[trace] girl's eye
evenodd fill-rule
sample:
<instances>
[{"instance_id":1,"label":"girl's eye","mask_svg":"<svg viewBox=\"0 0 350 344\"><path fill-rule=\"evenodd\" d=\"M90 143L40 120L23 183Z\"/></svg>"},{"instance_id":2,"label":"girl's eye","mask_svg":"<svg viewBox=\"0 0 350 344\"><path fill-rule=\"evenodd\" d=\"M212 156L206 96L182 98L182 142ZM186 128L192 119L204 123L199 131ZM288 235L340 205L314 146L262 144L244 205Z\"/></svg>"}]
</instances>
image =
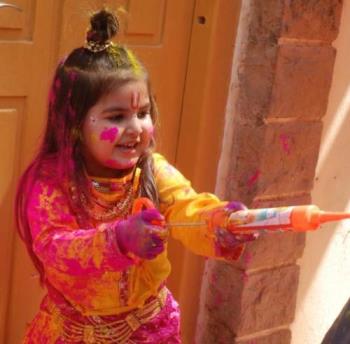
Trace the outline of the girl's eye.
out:
<instances>
[{"instance_id":1,"label":"girl's eye","mask_svg":"<svg viewBox=\"0 0 350 344\"><path fill-rule=\"evenodd\" d=\"M113 122L120 122L124 119L124 115L122 114L115 114L117 115L110 116L108 119Z\"/></svg>"},{"instance_id":2,"label":"girl's eye","mask_svg":"<svg viewBox=\"0 0 350 344\"><path fill-rule=\"evenodd\" d=\"M150 116L150 112L148 111L142 111L144 112L139 112L137 115L137 116L139 119L143 119L147 117L149 114Z\"/></svg>"}]
</instances>

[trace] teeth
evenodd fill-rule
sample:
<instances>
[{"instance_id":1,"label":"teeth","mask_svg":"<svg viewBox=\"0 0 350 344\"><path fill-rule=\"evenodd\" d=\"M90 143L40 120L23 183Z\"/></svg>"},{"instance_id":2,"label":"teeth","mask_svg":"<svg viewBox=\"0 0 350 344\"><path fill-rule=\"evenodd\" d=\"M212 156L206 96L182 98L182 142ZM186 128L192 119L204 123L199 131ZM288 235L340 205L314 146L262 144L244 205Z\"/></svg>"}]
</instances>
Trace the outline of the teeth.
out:
<instances>
[{"instance_id":1,"label":"teeth","mask_svg":"<svg viewBox=\"0 0 350 344\"><path fill-rule=\"evenodd\" d=\"M137 145L135 144L124 144L126 145L121 145L122 147L131 148L135 147Z\"/></svg>"}]
</instances>

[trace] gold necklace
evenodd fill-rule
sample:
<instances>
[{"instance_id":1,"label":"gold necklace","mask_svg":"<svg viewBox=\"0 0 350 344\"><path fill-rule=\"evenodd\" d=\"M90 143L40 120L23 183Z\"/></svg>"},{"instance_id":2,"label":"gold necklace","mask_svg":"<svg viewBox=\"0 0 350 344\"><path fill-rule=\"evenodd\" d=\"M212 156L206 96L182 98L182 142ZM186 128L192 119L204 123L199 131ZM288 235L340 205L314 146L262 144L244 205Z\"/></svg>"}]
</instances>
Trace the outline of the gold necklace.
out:
<instances>
[{"instance_id":1,"label":"gold necklace","mask_svg":"<svg viewBox=\"0 0 350 344\"><path fill-rule=\"evenodd\" d=\"M86 199L85 195L82 194L80 198L85 210L91 218L97 221L102 222L107 222L113 220L117 218L124 218L130 213L132 205L134 198L134 194L132 185L130 185L124 197L120 200L113 204L111 207L107 208L104 207L104 212L99 212L94 209L88 203ZM93 197L93 199L100 208L101 206Z\"/></svg>"},{"instance_id":2,"label":"gold necklace","mask_svg":"<svg viewBox=\"0 0 350 344\"><path fill-rule=\"evenodd\" d=\"M79 196L80 202L84 209L91 219L100 222L108 222L116 219L117 218L124 218L131 213L132 205L135 198L137 198L140 193L140 188L139 181L141 172L140 168L136 168L131 179L124 184L125 192L121 199L117 201L111 200L103 200L105 204L101 204L101 201L96 192L100 192L106 196L110 193L117 190L109 189L109 193L105 186L109 183L101 183L104 184L100 187L99 182L95 180L91 181L90 199L99 207L103 209L101 211L96 210L92 204L88 201L86 196L82 192ZM78 195L76 187L72 185L71 190L72 199L73 201L78 199Z\"/></svg>"}]
</instances>

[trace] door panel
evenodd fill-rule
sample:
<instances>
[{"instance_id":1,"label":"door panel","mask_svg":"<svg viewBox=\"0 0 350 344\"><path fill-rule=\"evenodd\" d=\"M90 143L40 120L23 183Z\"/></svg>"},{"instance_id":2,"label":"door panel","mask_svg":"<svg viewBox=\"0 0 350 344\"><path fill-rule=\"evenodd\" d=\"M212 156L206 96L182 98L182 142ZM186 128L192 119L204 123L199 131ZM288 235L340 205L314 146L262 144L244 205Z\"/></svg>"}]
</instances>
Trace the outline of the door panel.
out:
<instances>
[{"instance_id":1,"label":"door panel","mask_svg":"<svg viewBox=\"0 0 350 344\"><path fill-rule=\"evenodd\" d=\"M52 28L39 33L35 31L39 21L35 19L39 14L53 11L53 1L46 1L39 5L33 0L23 0L21 1L8 1L21 8L21 12L13 8L0 7L0 152L1 156L0 165L0 270L0 342L10 343L10 338L6 331L6 323L11 320L12 305L10 301L17 289L23 291L27 298L22 304L23 295L17 300L22 302L18 304L19 323L21 323L22 316L27 318L33 314L30 307L32 301L38 293L38 286L29 279L33 270L26 256L22 267L20 284L14 288L12 282L12 276L16 276L18 267L14 264L18 252L25 254L22 244L17 252L15 248L18 244L15 234L13 215L14 194L18 175L33 151L42 123L43 118L42 114L46 101L42 95L46 93L47 84L44 76L48 73L49 68L50 54L47 42L51 41Z\"/></svg>"},{"instance_id":2,"label":"door panel","mask_svg":"<svg viewBox=\"0 0 350 344\"><path fill-rule=\"evenodd\" d=\"M14 42L21 40L32 41L34 24L35 10L36 0L25 0L9 1L11 0L2 2L2 3L6 3L11 5L15 5L18 9L11 7L2 7L0 11L0 38L2 42L4 40Z\"/></svg>"}]
</instances>

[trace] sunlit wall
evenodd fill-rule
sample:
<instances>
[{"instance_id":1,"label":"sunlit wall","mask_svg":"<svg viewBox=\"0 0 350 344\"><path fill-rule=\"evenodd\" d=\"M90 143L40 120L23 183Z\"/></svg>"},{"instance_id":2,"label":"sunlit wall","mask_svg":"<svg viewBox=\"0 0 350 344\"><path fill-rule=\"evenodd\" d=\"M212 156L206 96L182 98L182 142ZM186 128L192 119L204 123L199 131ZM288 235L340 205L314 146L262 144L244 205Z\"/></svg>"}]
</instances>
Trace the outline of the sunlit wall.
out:
<instances>
[{"instance_id":1,"label":"sunlit wall","mask_svg":"<svg viewBox=\"0 0 350 344\"><path fill-rule=\"evenodd\" d=\"M319 344L328 329L350 296L350 221L346 221L336 224L323 226L321 230L308 234L304 256L299 262L301 269L296 316L295 322L292 327L293 335L292 344ZM350 1L344 1L344 4L339 35L334 45L337 50L337 54L327 113L324 119L324 128L314 187L312 194L313 203L325 210L350 211Z\"/></svg>"}]
</instances>

